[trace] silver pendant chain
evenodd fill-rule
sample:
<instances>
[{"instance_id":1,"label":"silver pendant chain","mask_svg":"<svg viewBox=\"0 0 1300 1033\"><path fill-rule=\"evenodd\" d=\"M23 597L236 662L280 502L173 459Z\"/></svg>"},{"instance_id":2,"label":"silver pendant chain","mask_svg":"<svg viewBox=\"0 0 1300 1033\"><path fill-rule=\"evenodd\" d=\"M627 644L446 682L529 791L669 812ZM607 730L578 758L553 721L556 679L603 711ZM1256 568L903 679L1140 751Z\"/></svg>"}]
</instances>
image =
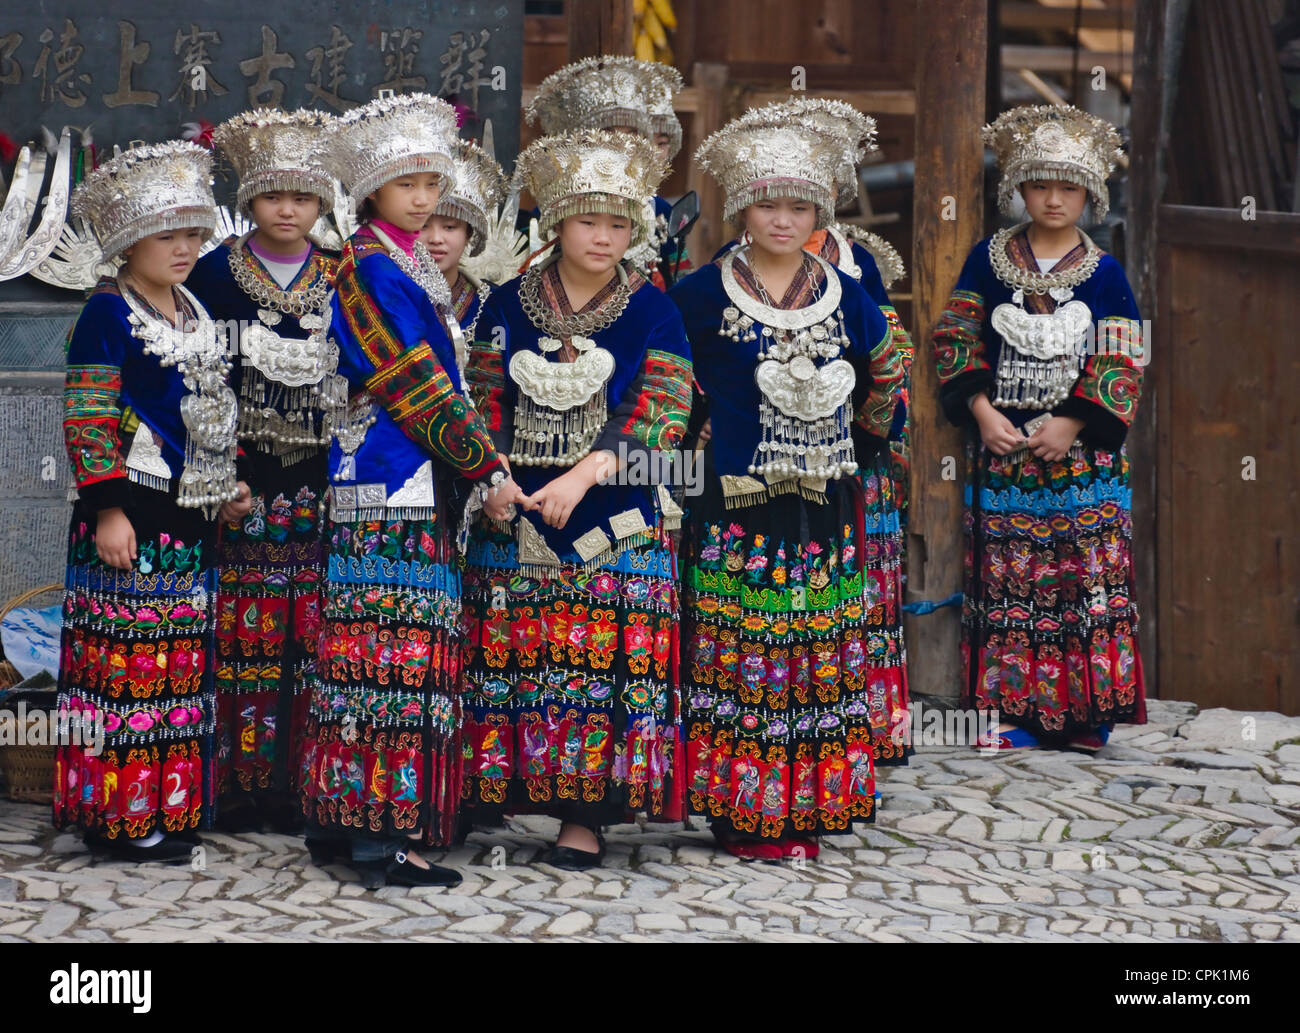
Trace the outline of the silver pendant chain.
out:
<instances>
[{"instance_id":1,"label":"silver pendant chain","mask_svg":"<svg viewBox=\"0 0 1300 1033\"><path fill-rule=\"evenodd\" d=\"M1044 295L1049 295L1060 301L1059 292L1068 291L1088 280L1097 268L1102 252L1087 235L1080 230L1086 251L1085 259L1077 266L1060 272L1022 269L1013 264L1007 253L1007 244L1011 239L1029 226L1029 221L1013 227L996 231L990 242L989 253L992 269L998 280L1015 292Z\"/></svg>"},{"instance_id":2,"label":"silver pendant chain","mask_svg":"<svg viewBox=\"0 0 1300 1033\"><path fill-rule=\"evenodd\" d=\"M554 314L542 296L541 273L558 259L559 255L528 269L521 284L519 294L521 305L533 326L555 338L585 337L609 327L619 318L629 302L631 294L627 273L621 262L616 267L620 283L611 298L595 311L561 317Z\"/></svg>"},{"instance_id":3,"label":"silver pendant chain","mask_svg":"<svg viewBox=\"0 0 1300 1033\"><path fill-rule=\"evenodd\" d=\"M237 284L261 309L270 310L300 318L306 315L319 313L332 287L323 271L310 286L296 290L273 288L257 279L243 254L244 249L252 234L251 230L238 239L231 249L228 258L229 268ZM270 325L279 321L277 317L274 321L262 320Z\"/></svg>"}]
</instances>

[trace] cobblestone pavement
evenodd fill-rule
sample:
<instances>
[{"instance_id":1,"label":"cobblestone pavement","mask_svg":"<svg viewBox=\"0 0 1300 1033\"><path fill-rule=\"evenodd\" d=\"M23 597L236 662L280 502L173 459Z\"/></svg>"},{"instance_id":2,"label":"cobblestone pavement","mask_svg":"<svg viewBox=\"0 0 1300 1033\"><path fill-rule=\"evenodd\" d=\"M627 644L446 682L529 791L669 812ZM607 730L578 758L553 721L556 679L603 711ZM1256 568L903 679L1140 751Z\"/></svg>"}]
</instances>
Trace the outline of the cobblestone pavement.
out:
<instances>
[{"instance_id":1,"label":"cobblestone pavement","mask_svg":"<svg viewBox=\"0 0 1300 1033\"><path fill-rule=\"evenodd\" d=\"M670 825L612 829L606 868L577 875L534 863L556 826L545 818L518 820L506 831L473 834L447 861L465 871L465 882L454 890L388 888L366 893L345 867L315 868L298 839L277 835L207 836L203 867L136 866L106 861L92 865L76 837L51 829L46 808L0 802L0 941L480 940L493 939L1008 941L1013 940L1189 941L1300 940L1300 718L1216 710L1196 714L1192 704L1153 701L1148 726L1120 728L1102 755L1036 752L989 758L968 749L921 747L908 768L885 769L879 782L885 801L877 824L855 834L825 839L820 860L802 865L743 863L714 851L709 833Z\"/></svg>"}]
</instances>

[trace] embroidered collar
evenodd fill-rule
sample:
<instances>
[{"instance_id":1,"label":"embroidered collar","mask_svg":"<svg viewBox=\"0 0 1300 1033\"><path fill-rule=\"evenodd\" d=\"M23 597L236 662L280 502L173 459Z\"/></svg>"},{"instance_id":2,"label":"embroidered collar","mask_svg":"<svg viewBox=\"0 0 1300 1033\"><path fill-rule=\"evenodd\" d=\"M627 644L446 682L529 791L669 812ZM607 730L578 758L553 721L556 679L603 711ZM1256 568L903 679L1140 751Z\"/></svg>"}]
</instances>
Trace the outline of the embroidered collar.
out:
<instances>
[{"instance_id":1,"label":"embroidered collar","mask_svg":"<svg viewBox=\"0 0 1300 1033\"><path fill-rule=\"evenodd\" d=\"M325 255L309 243L309 252L298 272L288 286L282 288L265 266L251 246L251 235L246 234L232 245L232 251L236 251L251 276L270 290L296 293L307 290L328 279L329 261Z\"/></svg>"},{"instance_id":2,"label":"embroidered collar","mask_svg":"<svg viewBox=\"0 0 1300 1033\"><path fill-rule=\"evenodd\" d=\"M1073 288L1089 279L1097 267L1103 253L1081 229L1082 242L1059 260L1049 273L1040 272L1026 233L1030 223L1026 223L997 231L989 242L989 259L994 275L1016 295L1018 301L1023 300L1028 309L1041 313L1053 311L1061 297L1067 297Z\"/></svg>"},{"instance_id":3,"label":"embroidered collar","mask_svg":"<svg viewBox=\"0 0 1300 1033\"><path fill-rule=\"evenodd\" d=\"M777 307L783 310L804 308L813 302L824 284L826 272L814 262L803 261ZM767 304L767 296L745 255L741 254L740 259L733 267L737 281L746 292L757 301ZM835 260L826 258L833 265Z\"/></svg>"}]
</instances>

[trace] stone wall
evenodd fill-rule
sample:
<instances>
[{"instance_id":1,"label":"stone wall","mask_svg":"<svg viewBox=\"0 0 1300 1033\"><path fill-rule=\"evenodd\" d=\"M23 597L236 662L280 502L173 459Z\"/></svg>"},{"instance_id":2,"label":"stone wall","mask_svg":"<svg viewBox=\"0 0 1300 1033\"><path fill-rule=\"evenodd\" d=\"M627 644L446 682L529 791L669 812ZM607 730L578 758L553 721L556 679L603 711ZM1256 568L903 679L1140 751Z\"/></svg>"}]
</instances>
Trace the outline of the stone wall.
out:
<instances>
[{"instance_id":1,"label":"stone wall","mask_svg":"<svg viewBox=\"0 0 1300 1033\"><path fill-rule=\"evenodd\" d=\"M16 302L0 303L0 603L27 589L63 580L67 529L70 510L67 496L72 476L64 448L61 422L64 350L64 340L81 306L79 301L37 304ZM47 604L53 600L48 596L40 601Z\"/></svg>"}]
</instances>

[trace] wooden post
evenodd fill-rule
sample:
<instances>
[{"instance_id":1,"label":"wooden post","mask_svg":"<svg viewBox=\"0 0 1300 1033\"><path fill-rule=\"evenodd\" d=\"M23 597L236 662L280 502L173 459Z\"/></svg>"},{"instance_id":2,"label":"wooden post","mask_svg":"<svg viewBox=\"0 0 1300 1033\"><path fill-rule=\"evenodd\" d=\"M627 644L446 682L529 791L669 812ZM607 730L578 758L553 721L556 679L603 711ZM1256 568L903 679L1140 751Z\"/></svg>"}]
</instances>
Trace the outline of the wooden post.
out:
<instances>
[{"instance_id":1,"label":"wooden post","mask_svg":"<svg viewBox=\"0 0 1300 1033\"><path fill-rule=\"evenodd\" d=\"M963 437L941 415L930 338L970 249L983 235L983 146L979 131L985 119L985 74L989 9L986 0L918 0L916 12L916 100L913 283L914 340L917 352L912 371L913 460L908 542L908 600L941 600L962 589L963 554L962 511ZM953 606L926 615L904 618L911 692L952 698L961 695L960 612Z\"/></svg>"},{"instance_id":2,"label":"wooden post","mask_svg":"<svg viewBox=\"0 0 1300 1033\"><path fill-rule=\"evenodd\" d=\"M1127 274L1143 317L1154 320L1156 307L1156 219L1163 188L1160 147L1165 79L1159 74L1164 36L1164 3L1160 0L1139 0L1136 11L1134 65L1146 68L1146 74L1134 76L1131 109L1131 169L1126 210ZM1156 579L1156 513L1155 509L1157 388L1151 365L1147 365L1137 414L1127 442L1131 462L1133 559L1136 579L1135 596L1140 611L1139 643L1148 695L1158 696L1158 619ZM1143 342L1149 350L1155 342Z\"/></svg>"},{"instance_id":3,"label":"wooden post","mask_svg":"<svg viewBox=\"0 0 1300 1033\"><path fill-rule=\"evenodd\" d=\"M695 190L699 197L701 216L689 238L691 254L696 267L703 266L732 234L722 219L723 200L721 191L713 177L705 174L693 160L693 154L706 137L722 126L725 120L724 96L728 75L726 64L698 62L693 66L692 85L696 93L697 106L690 124L690 138L683 151L690 163L688 171L688 189Z\"/></svg>"},{"instance_id":4,"label":"wooden post","mask_svg":"<svg viewBox=\"0 0 1300 1033\"><path fill-rule=\"evenodd\" d=\"M575 61L588 57L604 55L632 55L634 51L632 0L567 0L567 15L569 27L569 61Z\"/></svg>"}]
</instances>

